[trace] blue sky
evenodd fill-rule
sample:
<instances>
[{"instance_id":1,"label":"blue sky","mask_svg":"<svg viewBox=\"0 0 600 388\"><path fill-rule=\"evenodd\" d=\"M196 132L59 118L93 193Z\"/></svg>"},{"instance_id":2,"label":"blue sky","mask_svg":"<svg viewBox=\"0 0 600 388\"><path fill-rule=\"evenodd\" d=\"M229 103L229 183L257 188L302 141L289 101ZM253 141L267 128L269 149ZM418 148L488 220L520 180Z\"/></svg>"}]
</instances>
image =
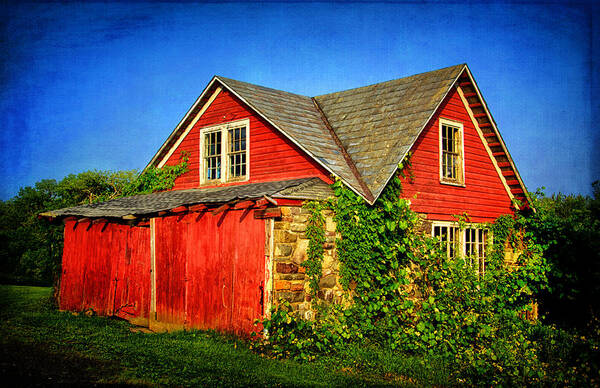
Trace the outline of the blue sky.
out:
<instances>
[{"instance_id":1,"label":"blue sky","mask_svg":"<svg viewBox=\"0 0 600 388\"><path fill-rule=\"evenodd\" d=\"M84 3L6 4L2 6L0 80L0 110L4 124L0 141L0 199L8 199L24 186L45 178L60 179L66 175L91 169L124 170L143 168L215 74L310 96L366 85L466 62L473 73L522 176L530 191L544 185L547 192L591 194L591 183L600 178L600 132L594 122L598 120L598 8L586 4L547 1L543 4L494 2L416 3L161 3Z\"/></svg>"}]
</instances>

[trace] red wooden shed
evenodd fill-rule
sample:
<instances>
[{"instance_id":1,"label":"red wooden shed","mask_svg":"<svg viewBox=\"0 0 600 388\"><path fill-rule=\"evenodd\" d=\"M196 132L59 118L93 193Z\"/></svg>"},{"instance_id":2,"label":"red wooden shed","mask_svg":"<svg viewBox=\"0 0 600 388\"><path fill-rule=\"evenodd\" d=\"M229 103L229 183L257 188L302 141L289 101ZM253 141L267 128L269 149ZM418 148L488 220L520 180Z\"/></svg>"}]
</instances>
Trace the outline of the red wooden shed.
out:
<instances>
[{"instance_id":1,"label":"red wooden shed","mask_svg":"<svg viewBox=\"0 0 600 388\"><path fill-rule=\"evenodd\" d=\"M147 166L161 167L178 163L181 150L190 153L189 170L177 179L173 190L47 212L43 216L65 220L65 238L59 306L67 311L92 309L99 314L119 316L158 329L195 328L247 333L255 329L254 321L267 316L271 304L285 298L302 311L310 315L302 262L306 257L306 213L301 207L302 201L331 197L330 183L337 178L372 205L404 159L411 155L413 177L404 181L404 195L411 200L412 209L423 214L425 229L448 245L448 255L465 253L484 256L486 233L475 225L529 206L527 191L468 66L463 64L404 78L312 98L215 76ZM336 236L333 214L327 214L327 240L320 297L333 300L341 295L334 244ZM472 223L460 229L453 216L467 212Z\"/></svg>"}]
</instances>

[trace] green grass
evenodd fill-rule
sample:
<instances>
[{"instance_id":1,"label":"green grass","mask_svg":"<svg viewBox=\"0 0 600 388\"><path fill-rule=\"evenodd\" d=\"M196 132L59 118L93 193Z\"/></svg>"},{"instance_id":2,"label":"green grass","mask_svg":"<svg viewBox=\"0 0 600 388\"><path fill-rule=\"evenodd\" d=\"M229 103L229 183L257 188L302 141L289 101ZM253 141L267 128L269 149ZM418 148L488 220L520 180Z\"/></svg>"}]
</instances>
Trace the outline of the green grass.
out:
<instances>
[{"instance_id":1,"label":"green grass","mask_svg":"<svg viewBox=\"0 0 600 388\"><path fill-rule=\"evenodd\" d=\"M415 359L410 359L375 349L349 348L345 354L323 359L310 363L268 359L251 351L245 342L210 332L199 331L156 334L148 334L130 331L131 325L121 320L59 312L51 305L51 289L46 287L0 286L0 374L24 385L94 384L190 386L218 385L235 386L399 386L445 385L446 372Z\"/></svg>"}]
</instances>

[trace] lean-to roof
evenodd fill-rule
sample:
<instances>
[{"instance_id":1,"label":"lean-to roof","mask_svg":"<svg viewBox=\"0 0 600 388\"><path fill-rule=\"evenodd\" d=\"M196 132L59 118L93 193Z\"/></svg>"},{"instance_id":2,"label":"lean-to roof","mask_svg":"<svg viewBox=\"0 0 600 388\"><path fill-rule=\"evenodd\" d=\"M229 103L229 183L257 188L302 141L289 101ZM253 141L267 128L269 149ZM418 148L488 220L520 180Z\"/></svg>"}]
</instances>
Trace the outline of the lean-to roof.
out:
<instances>
[{"instance_id":1,"label":"lean-to roof","mask_svg":"<svg viewBox=\"0 0 600 388\"><path fill-rule=\"evenodd\" d=\"M257 199L267 196L274 198L307 199L325 199L333 194L330 187L318 178L303 178L290 180L211 188L168 191L120 198L103 202L83 205L46 212L40 215L52 218L58 218L71 216L95 218L120 218L131 215L138 216L150 216L162 211L167 211L182 206L188 206L198 204L217 204L226 203L238 200Z\"/></svg>"}]
</instances>

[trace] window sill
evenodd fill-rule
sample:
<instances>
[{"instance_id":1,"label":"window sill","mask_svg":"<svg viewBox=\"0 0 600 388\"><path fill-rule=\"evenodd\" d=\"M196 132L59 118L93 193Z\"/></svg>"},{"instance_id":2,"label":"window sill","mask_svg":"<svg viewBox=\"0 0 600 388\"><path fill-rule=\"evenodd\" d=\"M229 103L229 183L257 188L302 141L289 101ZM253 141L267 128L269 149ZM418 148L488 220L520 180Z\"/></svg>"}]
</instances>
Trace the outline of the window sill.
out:
<instances>
[{"instance_id":1,"label":"window sill","mask_svg":"<svg viewBox=\"0 0 600 388\"><path fill-rule=\"evenodd\" d=\"M218 180L220 179L213 180L201 181L198 187L199 188L209 188L231 184L248 182L249 178L248 177L244 177L244 178L226 180Z\"/></svg>"},{"instance_id":2,"label":"window sill","mask_svg":"<svg viewBox=\"0 0 600 388\"><path fill-rule=\"evenodd\" d=\"M465 183L449 181L440 180L440 184L448 185L452 186L461 187L465 188L466 187Z\"/></svg>"}]
</instances>

